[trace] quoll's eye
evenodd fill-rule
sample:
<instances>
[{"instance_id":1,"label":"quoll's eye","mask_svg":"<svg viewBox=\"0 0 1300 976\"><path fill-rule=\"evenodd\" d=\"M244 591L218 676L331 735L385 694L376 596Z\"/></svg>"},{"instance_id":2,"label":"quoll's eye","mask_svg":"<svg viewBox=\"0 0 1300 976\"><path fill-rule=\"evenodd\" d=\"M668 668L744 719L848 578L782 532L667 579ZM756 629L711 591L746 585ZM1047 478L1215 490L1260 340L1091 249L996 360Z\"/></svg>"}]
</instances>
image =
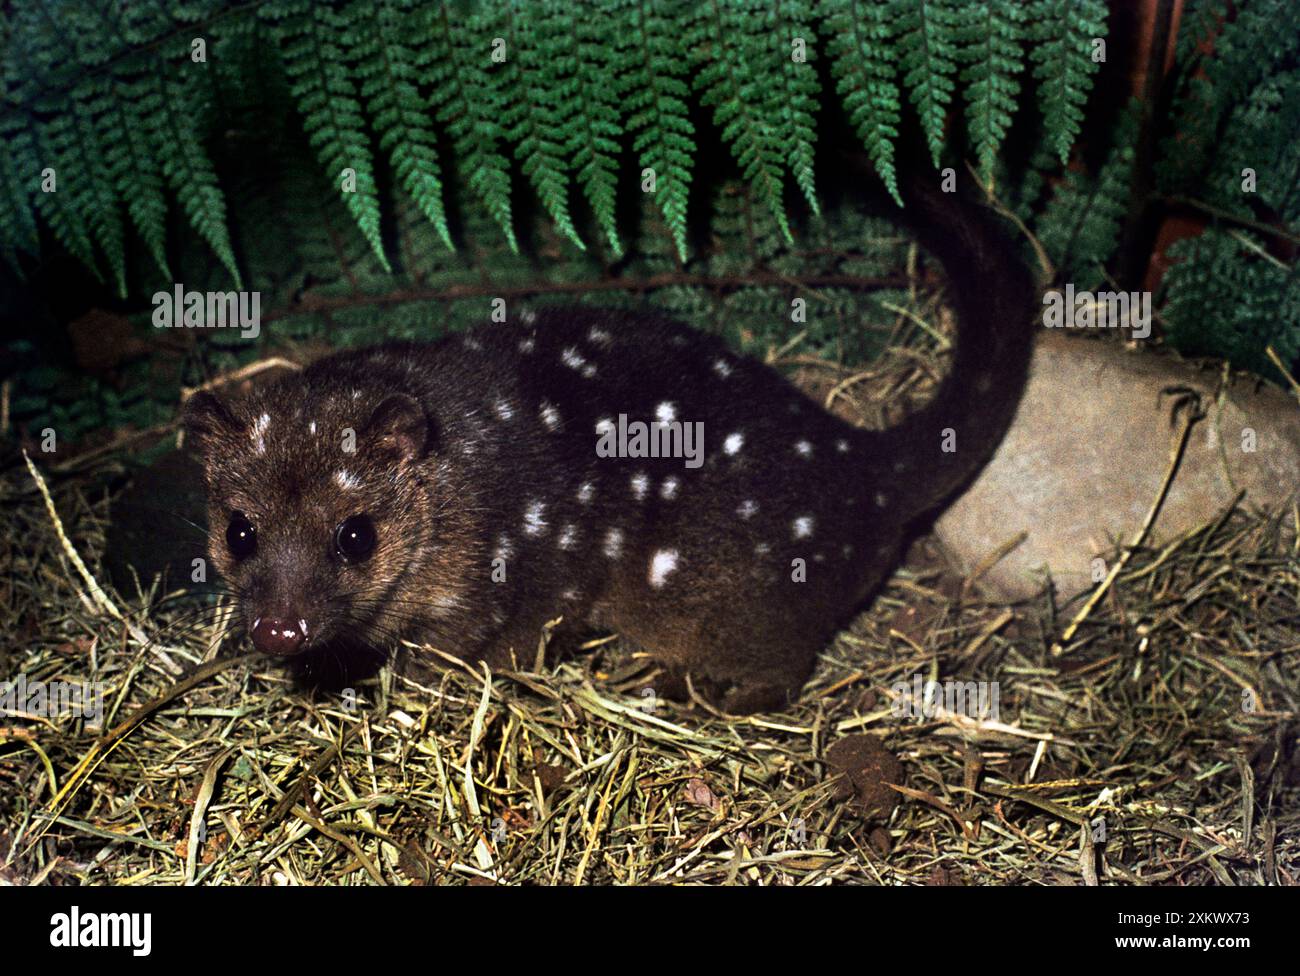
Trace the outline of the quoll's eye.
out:
<instances>
[{"instance_id":1,"label":"quoll's eye","mask_svg":"<svg viewBox=\"0 0 1300 976\"><path fill-rule=\"evenodd\" d=\"M335 548L340 555L347 563L357 563L368 559L375 547L376 535L373 523L368 515L360 514L345 519L335 530Z\"/></svg>"},{"instance_id":2,"label":"quoll's eye","mask_svg":"<svg viewBox=\"0 0 1300 976\"><path fill-rule=\"evenodd\" d=\"M232 515L226 531L226 542L229 550L236 560L242 560L252 555L256 549L256 529L243 513L236 511Z\"/></svg>"}]
</instances>

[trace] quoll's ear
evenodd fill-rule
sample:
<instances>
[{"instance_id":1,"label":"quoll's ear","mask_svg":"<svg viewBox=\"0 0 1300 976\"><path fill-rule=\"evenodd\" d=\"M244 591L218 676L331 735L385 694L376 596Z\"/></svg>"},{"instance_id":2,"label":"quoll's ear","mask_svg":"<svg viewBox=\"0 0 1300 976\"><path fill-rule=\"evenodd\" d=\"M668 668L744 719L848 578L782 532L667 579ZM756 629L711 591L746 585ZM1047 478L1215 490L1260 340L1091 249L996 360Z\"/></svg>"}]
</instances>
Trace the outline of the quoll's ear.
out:
<instances>
[{"instance_id":1,"label":"quoll's ear","mask_svg":"<svg viewBox=\"0 0 1300 976\"><path fill-rule=\"evenodd\" d=\"M187 445L201 456L209 454L220 444L228 441L242 432L245 426L235 415L226 402L208 391L202 391L191 396L184 406L182 416Z\"/></svg>"},{"instance_id":2,"label":"quoll's ear","mask_svg":"<svg viewBox=\"0 0 1300 976\"><path fill-rule=\"evenodd\" d=\"M403 460L408 460L422 457L434 447L434 432L432 422L420 403L413 397L403 394L394 394L382 401L375 409L365 427L365 438L376 450L393 455Z\"/></svg>"}]
</instances>

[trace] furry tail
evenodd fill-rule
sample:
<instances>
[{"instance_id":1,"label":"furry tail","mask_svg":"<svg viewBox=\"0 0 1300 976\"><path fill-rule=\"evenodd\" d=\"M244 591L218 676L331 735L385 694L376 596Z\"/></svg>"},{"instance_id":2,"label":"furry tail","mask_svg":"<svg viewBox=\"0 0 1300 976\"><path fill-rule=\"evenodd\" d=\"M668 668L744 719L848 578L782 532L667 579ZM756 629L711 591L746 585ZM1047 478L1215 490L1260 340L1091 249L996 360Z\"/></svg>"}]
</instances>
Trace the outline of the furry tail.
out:
<instances>
[{"instance_id":1,"label":"furry tail","mask_svg":"<svg viewBox=\"0 0 1300 976\"><path fill-rule=\"evenodd\" d=\"M904 491L907 519L933 512L968 483L992 456L1012 421L1027 378L1034 337L1036 287L1031 273L990 211L957 195L938 190L939 175L926 164L910 167L901 187L905 207L898 218L916 237L922 247L941 262L949 282L950 299L959 320L956 348L950 371L930 401L894 427L872 435L872 450L894 461L894 470L880 473Z\"/></svg>"}]
</instances>

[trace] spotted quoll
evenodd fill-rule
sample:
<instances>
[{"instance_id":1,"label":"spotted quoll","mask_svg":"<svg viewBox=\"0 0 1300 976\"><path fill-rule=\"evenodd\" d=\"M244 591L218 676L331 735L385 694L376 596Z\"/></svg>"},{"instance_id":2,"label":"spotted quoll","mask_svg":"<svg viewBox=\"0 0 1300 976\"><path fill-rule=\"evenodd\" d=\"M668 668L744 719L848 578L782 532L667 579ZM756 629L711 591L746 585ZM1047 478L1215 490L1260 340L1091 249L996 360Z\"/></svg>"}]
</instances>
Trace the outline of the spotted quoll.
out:
<instances>
[{"instance_id":1,"label":"spotted quoll","mask_svg":"<svg viewBox=\"0 0 1300 976\"><path fill-rule=\"evenodd\" d=\"M894 428L876 432L855 428L821 409L763 363L734 353L723 341L656 315L588 308L544 308L427 344L397 343L337 353L242 401L197 394L188 404L185 426L204 466L209 499L210 557L236 594L254 645L266 654L297 655L348 645L385 650L403 638L493 666L532 663L544 623L562 616L563 628L612 630L662 663L668 691L692 686L733 714L779 707L797 695L819 651L895 564L906 533L960 488L989 458L1011 420L1028 368L1033 295L1027 271L983 209L927 187L930 177L912 180L902 219L946 270L960 331L952 368L931 401Z\"/></svg>"}]
</instances>

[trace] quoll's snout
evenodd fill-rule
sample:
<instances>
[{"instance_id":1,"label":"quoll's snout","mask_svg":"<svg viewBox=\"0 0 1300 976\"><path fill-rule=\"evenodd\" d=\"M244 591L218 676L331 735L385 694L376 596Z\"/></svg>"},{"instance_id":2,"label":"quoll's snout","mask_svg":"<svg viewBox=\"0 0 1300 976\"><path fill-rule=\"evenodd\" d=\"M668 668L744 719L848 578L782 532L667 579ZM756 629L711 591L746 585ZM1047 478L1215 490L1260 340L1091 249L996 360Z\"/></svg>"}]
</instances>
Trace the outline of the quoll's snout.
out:
<instances>
[{"instance_id":1,"label":"quoll's snout","mask_svg":"<svg viewBox=\"0 0 1300 976\"><path fill-rule=\"evenodd\" d=\"M276 656L289 656L299 653L305 646L309 637L306 620L277 616L259 617L254 623L251 634L253 642L259 652Z\"/></svg>"}]
</instances>

